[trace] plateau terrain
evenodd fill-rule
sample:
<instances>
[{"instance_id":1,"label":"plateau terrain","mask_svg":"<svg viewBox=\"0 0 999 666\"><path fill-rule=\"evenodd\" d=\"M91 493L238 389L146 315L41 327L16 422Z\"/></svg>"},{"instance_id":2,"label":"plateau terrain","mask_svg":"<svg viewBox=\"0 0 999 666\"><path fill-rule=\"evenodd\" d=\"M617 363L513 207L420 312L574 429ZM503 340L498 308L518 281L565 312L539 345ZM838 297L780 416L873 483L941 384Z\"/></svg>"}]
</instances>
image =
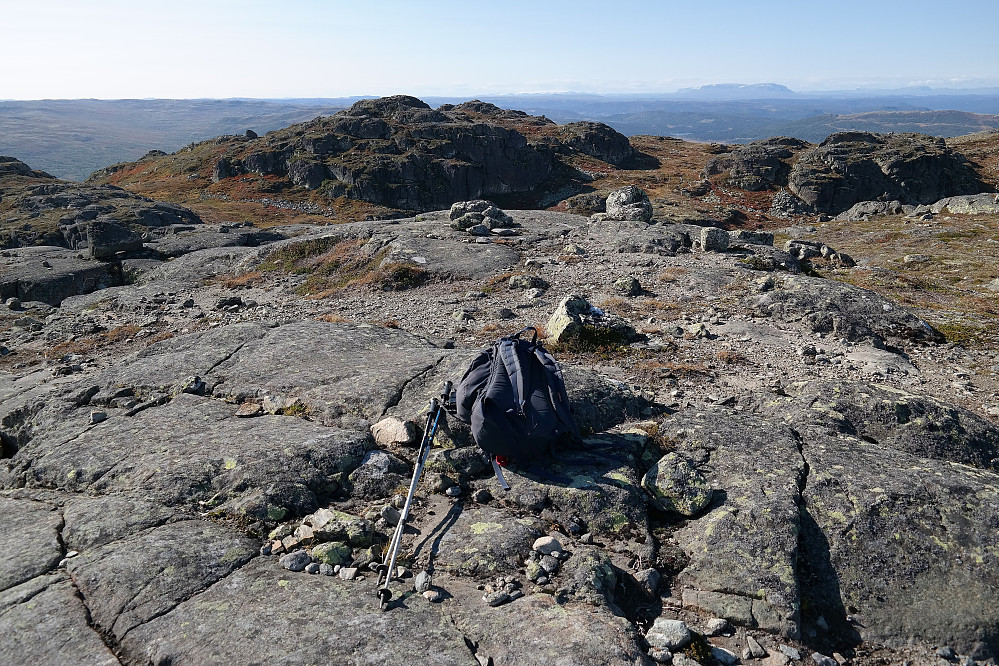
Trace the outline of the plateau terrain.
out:
<instances>
[{"instance_id":1,"label":"plateau terrain","mask_svg":"<svg viewBox=\"0 0 999 666\"><path fill-rule=\"evenodd\" d=\"M181 665L221 663L734 665L996 664L999 648L999 135L991 129L949 138L905 131L838 130L811 141L779 135L741 143L626 134L592 119L562 122L476 100L436 106L402 95L355 101L347 108L265 132L225 134L99 168L82 182L56 178L21 155L0 156L0 522L8 548L0 566L0 663ZM430 400L494 339L531 326L560 361L583 444L562 445L544 466L509 463L503 492L465 425L450 416L431 453L406 530L389 609L380 611L374 573L402 509Z\"/></svg>"}]
</instances>

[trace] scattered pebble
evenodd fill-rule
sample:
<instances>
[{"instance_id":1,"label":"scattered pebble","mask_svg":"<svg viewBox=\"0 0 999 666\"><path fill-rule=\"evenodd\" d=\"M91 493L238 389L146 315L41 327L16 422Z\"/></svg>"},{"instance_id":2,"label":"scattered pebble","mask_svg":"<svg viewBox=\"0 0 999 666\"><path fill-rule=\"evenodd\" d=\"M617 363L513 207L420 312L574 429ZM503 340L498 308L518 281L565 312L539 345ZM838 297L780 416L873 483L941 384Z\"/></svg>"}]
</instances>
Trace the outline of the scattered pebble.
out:
<instances>
[{"instance_id":1,"label":"scattered pebble","mask_svg":"<svg viewBox=\"0 0 999 666\"><path fill-rule=\"evenodd\" d=\"M344 580L347 581L353 580L357 577L358 569L353 567L347 568L341 568L339 572L339 577Z\"/></svg>"},{"instance_id":2,"label":"scattered pebble","mask_svg":"<svg viewBox=\"0 0 999 666\"><path fill-rule=\"evenodd\" d=\"M501 605L510 601L510 595L503 591L496 591L483 596L483 599L489 606L494 607Z\"/></svg>"},{"instance_id":3,"label":"scattered pebble","mask_svg":"<svg viewBox=\"0 0 999 666\"><path fill-rule=\"evenodd\" d=\"M90 424L97 424L107 420L108 417L106 413L102 411L92 411L90 414Z\"/></svg>"},{"instance_id":4,"label":"scattered pebble","mask_svg":"<svg viewBox=\"0 0 999 666\"><path fill-rule=\"evenodd\" d=\"M326 576L331 576L335 575L335 570L334 566L325 563L319 564L319 574Z\"/></svg>"},{"instance_id":5,"label":"scattered pebble","mask_svg":"<svg viewBox=\"0 0 999 666\"><path fill-rule=\"evenodd\" d=\"M658 617L647 633L646 639L651 646L668 649L674 651L681 649L690 643L692 638L691 632L685 623L679 620L674 620Z\"/></svg>"},{"instance_id":6,"label":"scattered pebble","mask_svg":"<svg viewBox=\"0 0 999 666\"><path fill-rule=\"evenodd\" d=\"M562 544L555 537L549 536L543 536L536 539L532 547L534 550L544 555L550 555L554 552L563 550Z\"/></svg>"},{"instance_id":7,"label":"scattered pebble","mask_svg":"<svg viewBox=\"0 0 999 666\"><path fill-rule=\"evenodd\" d=\"M461 490L460 486L449 486L445 491L445 495L452 497L456 497L461 494Z\"/></svg>"},{"instance_id":8,"label":"scattered pebble","mask_svg":"<svg viewBox=\"0 0 999 666\"><path fill-rule=\"evenodd\" d=\"M282 556L279 561L282 567L289 571L298 572L303 571L310 562L310 557L307 552L300 550Z\"/></svg>"},{"instance_id":9,"label":"scattered pebble","mask_svg":"<svg viewBox=\"0 0 999 666\"><path fill-rule=\"evenodd\" d=\"M435 603L440 601L444 598L442 594L438 589L432 588L422 592L422 596L430 603Z\"/></svg>"},{"instance_id":10,"label":"scattered pebble","mask_svg":"<svg viewBox=\"0 0 999 666\"><path fill-rule=\"evenodd\" d=\"M306 573L311 574L318 574L320 571L320 564L314 562L310 562L304 569Z\"/></svg>"},{"instance_id":11,"label":"scattered pebble","mask_svg":"<svg viewBox=\"0 0 999 666\"><path fill-rule=\"evenodd\" d=\"M769 655L767 651L753 636L747 636L747 648L750 654L754 658L763 658Z\"/></svg>"},{"instance_id":12,"label":"scattered pebble","mask_svg":"<svg viewBox=\"0 0 999 666\"><path fill-rule=\"evenodd\" d=\"M707 636L715 636L722 635L730 630L729 622L723 618L713 618L706 623Z\"/></svg>"}]
</instances>

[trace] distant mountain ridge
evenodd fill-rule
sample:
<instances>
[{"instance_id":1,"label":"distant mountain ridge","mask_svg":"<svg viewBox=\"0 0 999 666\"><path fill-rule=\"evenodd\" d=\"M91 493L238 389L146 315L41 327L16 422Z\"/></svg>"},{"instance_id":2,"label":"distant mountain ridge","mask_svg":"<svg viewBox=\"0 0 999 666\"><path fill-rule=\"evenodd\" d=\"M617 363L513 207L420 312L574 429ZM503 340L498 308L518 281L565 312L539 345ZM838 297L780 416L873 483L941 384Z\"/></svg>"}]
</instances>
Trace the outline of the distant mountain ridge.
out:
<instances>
[{"instance_id":1,"label":"distant mountain ridge","mask_svg":"<svg viewBox=\"0 0 999 666\"><path fill-rule=\"evenodd\" d=\"M742 143L780 135L816 142L836 131L921 132L946 137L999 128L999 90L988 89L944 92L922 88L888 91L796 92L776 83L742 84L711 85L664 94L531 93L480 97L481 101L546 117L560 124L585 120L604 122L625 135L662 135L703 142ZM74 100L0 101L0 155L13 155L60 178L81 181L93 172L116 163L136 160L152 149L172 152L186 145L223 135L242 134L249 128L260 134L331 114L358 101L360 97L336 98L193 100ZM466 102L466 97L423 97L431 107Z\"/></svg>"}]
</instances>

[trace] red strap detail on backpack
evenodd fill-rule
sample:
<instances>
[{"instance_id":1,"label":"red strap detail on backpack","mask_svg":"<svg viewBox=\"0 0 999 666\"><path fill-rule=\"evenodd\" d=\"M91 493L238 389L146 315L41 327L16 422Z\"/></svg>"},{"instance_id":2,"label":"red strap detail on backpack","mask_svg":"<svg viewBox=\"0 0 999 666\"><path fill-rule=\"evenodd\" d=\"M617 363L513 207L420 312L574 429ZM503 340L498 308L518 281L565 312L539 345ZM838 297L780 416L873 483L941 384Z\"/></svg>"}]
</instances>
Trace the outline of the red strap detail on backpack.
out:
<instances>
[{"instance_id":1,"label":"red strap detail on backpack","mask_svg":"<svg viewBox=\"0 0 999 666\"><path fill-rule=\"evenodd\" d=\"M508 466L510 460L506 456L496 455L495 459L498 465L502 467Z\"/></svg>"}]
</instances>

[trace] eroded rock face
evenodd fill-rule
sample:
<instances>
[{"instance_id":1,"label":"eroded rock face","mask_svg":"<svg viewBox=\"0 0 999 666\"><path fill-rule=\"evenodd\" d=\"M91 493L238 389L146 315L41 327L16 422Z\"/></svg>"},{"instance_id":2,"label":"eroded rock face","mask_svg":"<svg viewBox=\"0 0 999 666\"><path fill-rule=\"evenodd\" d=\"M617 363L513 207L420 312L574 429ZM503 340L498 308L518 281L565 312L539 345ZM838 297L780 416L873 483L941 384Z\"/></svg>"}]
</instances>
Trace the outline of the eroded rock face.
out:
<instances>
[{"instance_id":1,"label":"eroded rock face","mask_svg":"<svg viewBox=\"0 0 999 666\"><path fill-rule=\"evenodd\" d=\"M584 154L592 156L614 165L620 166L635 153L627 137L605 124L596 122L582 121L569 123L562 127L565 142L568 146Z\"/></svg>"},{"instance_id":2,"label":"eroded rock face","mask_svg":"<svg viewBox=\"0 0 999 666\"><path fill-rule=\"evenodd\" d=\"M804 202L818 211L835 214L847 209L856 203L883 198L887 200L897 199L907 204L929 204L945 197L977 193L985 187L964 157L947 148L943 140L917 134L880 135L863 132L841 132L830 136L817 147L802 152L788 176L788 189Z\"/></svg>"},{"instance_id":3,"label":"eroded rock face","mask_svg":"<svg viewBox=\"0 0 999 666\"><path fill-rule=\"evenodd\" d=\"M263 139L234 145L232 153L221 157L212 170L215 181L248 172L289 178L291 183L311 189L327 190L332 197L344 196L392 208L419 211L441 209L456 201L529 191L544 181L554 168L553 153L546 147L530 144L521 132L489 122L490 110L464 105L436 111L416 98L401 95L387 98L362 100L342 112L298 126L299 131L274 134Z\"/></svg>"},{"instance_id":4,"label":"eroded rock face","mask_svg":"<svg viewBox=\"0 0 999 666\"><path fill-rule=\"evenodd\" d=\"M627 186L609 194L606 201L606 219L626 221L648 222L652 216L652 207L647 194L637 186Z\"/></svg>"}]
</instances>

